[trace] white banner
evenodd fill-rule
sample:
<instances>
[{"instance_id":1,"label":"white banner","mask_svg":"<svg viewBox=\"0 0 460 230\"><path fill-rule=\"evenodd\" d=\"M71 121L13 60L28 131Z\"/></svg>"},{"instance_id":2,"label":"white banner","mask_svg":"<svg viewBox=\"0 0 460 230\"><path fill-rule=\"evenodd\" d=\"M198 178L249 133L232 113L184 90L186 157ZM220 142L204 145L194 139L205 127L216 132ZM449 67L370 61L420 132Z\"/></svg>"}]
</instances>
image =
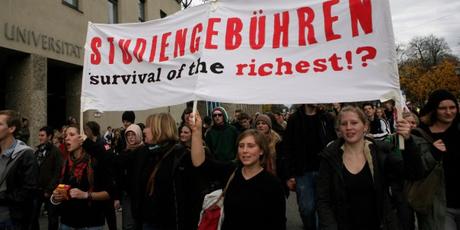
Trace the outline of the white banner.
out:
<instances>
[{"instance_id":1,"label":"white banner","mask_svg":"<svg viewBox=\"0 0 460 230\"><path fill-rule=\"evenodd\" d=\"M103 111L141 110L183 103L192 100L201 100L250 104L285 104L347 102L379 99L383 95L400 89L390 11L389 0L313 0L309 1L291 0L220 0L184 10L166 18L142 23L120 24L89 24L85 52L84 72L82 86L82 111L93 109Z\"/></svg>"}]
</instances>

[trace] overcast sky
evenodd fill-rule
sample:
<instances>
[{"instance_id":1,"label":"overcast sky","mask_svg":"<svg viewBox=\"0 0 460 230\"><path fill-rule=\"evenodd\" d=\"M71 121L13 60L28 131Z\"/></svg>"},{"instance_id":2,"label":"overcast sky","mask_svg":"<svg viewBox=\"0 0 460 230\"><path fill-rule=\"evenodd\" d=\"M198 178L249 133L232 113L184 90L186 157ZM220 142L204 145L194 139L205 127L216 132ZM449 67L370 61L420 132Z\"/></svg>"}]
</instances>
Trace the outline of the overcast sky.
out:
<instances>
[{"instance_id":1,"label":"overcast sky","mask_svg":"<svg viewBox=\"0 0 460 230\"><path fill-rule=\"evenodd\" d=\"M433 34L438 37L445 38L454 54L460 57L460 0L390 0L395 38L398 43L406 43L412 38L416 36L423 36Z\"/></svg>"},{"instance_id":2,"label":"overcast sky","mask_svg":"<svg viewBox=\"0 0 460 230\"><path fill-rule=\"evenodd\" d=\"M434 34L435 36L445 38L451 49L453 54L460 57L460 0L390 0L395 38L397 43L406 43L416 36L424 36ZM194 5L201 4L202 0L194 0Z\"/></svg>"}]
</instances>

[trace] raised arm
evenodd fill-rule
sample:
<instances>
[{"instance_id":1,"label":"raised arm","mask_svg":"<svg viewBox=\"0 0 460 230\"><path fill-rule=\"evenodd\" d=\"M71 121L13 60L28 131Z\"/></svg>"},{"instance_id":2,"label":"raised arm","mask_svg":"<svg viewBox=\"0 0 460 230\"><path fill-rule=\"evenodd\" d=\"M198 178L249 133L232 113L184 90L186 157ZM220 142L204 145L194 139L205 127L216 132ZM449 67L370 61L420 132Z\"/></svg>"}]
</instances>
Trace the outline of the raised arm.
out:
<instances>
[{"instance_id":1,"label":"raised arm","mask_svg":"<svg viewBox=\"0 0 460 230\"><path fill-rule=\"evenodd\" d=\"M202 133L202 122L201 117L198 112L196 112L189 117L189 125L192 131L191 144L191 154L192 162L195 167L199 167L205 160L205 154L203 146Z\"/></svg>"}]
</instances>

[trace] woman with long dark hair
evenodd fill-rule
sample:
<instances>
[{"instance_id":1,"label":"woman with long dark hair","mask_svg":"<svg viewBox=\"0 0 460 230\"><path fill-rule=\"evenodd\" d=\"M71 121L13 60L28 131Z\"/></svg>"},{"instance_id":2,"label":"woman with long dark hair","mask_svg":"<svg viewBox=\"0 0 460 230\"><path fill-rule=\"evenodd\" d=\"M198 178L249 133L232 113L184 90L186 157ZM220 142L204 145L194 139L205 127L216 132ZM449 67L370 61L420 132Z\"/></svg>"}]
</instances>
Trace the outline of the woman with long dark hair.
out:
<instances>
[{"instance_id":1,"label":"woman with long dark hair","mask_svg":"<svg viewBox=\"0 0 460 230\"><path fill-rule=\"evenodd\" d=\"M438 184L434 185L437 189L432 198L432 206L426 213L417 212L417 217L419 229L423 230L432 229L460 229L460 187L458 182L460 178L460 124L459 105L456 97L447 90L439 89L431 93L426 104L422 109L420 113L420 129L430 138L423 138L423 141L419 143L419 148L422 149L422 156L424 168L424 175L428 176L433 170L439 166L443 178L439 180ZM424 136L420 131L416 135Z\"/></svg>"}]
</instances>

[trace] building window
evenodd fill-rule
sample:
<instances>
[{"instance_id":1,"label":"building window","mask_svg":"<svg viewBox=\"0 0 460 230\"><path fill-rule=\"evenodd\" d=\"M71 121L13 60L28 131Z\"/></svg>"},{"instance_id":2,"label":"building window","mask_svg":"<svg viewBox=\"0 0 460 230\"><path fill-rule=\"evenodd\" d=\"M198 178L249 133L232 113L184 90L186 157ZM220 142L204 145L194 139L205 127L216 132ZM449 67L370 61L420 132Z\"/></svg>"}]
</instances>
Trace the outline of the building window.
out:
<instances>
[{"instance_id":1,"label":"building window","mask_svg":"<svg viewBox=\"0 0 460 230\"><path fill-rule=\"evenodd\" d=\"M164 11L160 10L160 18L164 18L168 16L167 15Z\"/></svg>"},{"instance_id":2,"label":"building window","mask_svg":"<svg viewBox=\"0 0 460 230\"><path fill-rule=\"evenodd\" d=\"M139 14L139 20L140 22L144 22L146 20L145 11L145 0L139 0L138 4Z\"/></svg>"},{"instance_id":3,"label":"building window","mask_svg":"<svg viewBox=\"0 0 460 230\"><path fill-rule=\"evenodd\" d=\"M78 0L62 0L62 2L63 4L68 6L70 7L78 10Z\"/></svg>"},{"instance_id":4,"label":"building window","mask_svg":"<svg viewBox=\"0 0 460 230\"><path fill-rule=\"evenodd\" d=\"M108 0L108 23L109 23L113 24L118 23L118 5L117 0Z\"/></svg>"}]
</instances>

